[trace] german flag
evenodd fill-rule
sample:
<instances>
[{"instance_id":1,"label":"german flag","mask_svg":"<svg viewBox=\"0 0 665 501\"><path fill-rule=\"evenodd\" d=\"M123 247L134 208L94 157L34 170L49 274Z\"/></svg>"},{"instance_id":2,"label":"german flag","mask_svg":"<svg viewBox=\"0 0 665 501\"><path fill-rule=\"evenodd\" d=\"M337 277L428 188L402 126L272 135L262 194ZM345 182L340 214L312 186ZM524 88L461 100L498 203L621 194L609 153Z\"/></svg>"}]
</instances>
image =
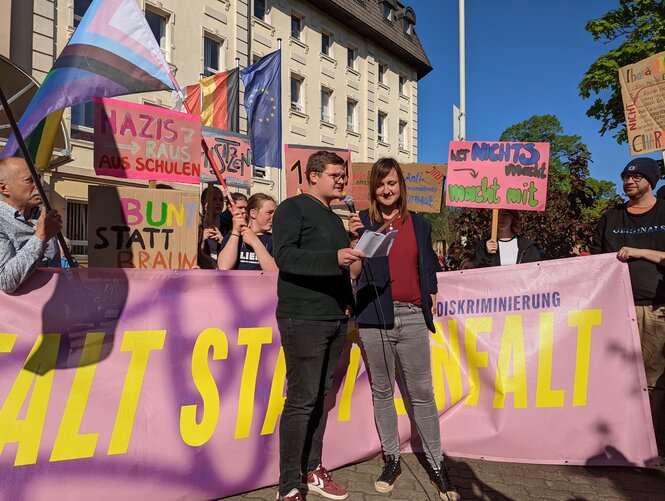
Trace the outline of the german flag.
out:
<instances>
[{"instance_id":1,"label":"german flag","mask_svg":"<svg viewBox=\"0 0 665 501\"><path fill-rule=\"evenodd\" d=\"M190 114L200 114L202 119L202 125L228 131L238 132L239 102L239 87L238 68L225 72L221 72L201 80L198 84L185 87L186 97L184 104Z\"/></svg>"}]
</instances>

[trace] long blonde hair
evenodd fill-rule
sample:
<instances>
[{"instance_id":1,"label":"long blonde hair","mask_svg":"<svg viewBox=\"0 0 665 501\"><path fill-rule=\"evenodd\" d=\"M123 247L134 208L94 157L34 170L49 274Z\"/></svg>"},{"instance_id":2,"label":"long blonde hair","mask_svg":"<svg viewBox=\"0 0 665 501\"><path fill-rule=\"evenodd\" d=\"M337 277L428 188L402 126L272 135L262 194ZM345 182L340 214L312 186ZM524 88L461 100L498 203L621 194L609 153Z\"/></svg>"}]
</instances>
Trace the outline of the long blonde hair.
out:
<instances>
[{"instance_id":1,"label":"long blonde hair","mask_svg":"<svg viewBox=\"0 0 665 501\"><path fill-rule=\"evenodd\" d=\"M370 174L369 181L369 197L370 201L369 212L370 220L372 224L383 222L383 218L380 211L376 197L376 192L381 181L394 169L397 173L400 193L400 197L398 203L399 218L403 222L409 217L409 213L407 209L407 200L406 185L403 173L399 164L394 158L388 157L383 157L373 164Z\"/></svg>"}]
</instances>

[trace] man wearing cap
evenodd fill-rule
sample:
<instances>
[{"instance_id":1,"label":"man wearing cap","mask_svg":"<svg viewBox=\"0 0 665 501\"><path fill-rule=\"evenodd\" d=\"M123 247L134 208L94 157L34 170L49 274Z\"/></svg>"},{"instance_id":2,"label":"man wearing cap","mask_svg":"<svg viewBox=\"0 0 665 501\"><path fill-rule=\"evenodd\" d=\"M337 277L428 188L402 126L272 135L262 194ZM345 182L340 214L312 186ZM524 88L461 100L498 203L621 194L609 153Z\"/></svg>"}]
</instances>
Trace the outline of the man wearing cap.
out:
<instances>
[{"instance_id":1,"label":"man wearing cap","mask_svg":"<svg viewBox=\"0 0 665 501\"><path fill-rule=\"evenodd\" d=\"M623 189L630 201L617 209L610 209L600 220L595 230L591 250L592 254L616 252L619 260L627 262L631 278L632 289L636 311L654 424L656 431L665 395L665 318L665 201L654 196L653 191L660 176L660 170L657 162L651 158L641 157L630 161L622 172ZM659 448L665 448L665 444L659 444Z\"/></svg>"}]
</instances>

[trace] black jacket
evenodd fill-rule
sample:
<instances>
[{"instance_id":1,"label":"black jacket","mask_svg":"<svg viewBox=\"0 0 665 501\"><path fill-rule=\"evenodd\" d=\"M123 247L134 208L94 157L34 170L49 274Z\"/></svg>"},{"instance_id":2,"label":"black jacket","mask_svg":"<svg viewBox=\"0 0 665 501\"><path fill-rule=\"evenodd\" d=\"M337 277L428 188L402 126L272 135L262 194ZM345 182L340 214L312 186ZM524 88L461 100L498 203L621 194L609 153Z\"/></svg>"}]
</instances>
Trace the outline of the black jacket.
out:
<instances>
[{"instance_id":1,"label":"black jacket","mask_svg":"<svg viewBox=\"0 0 665 501\"><path fill-rule=\"evenodd\" d=\"M381 327L392 328L394 324L394 316L390 274L388 257L364 259L362 274L358 281L356 303L357 323L362 326ZM426 325L431 332L435 332L431 310L432 304L430 294L437 293L437 283L436 272L439 268L437 259L431 245L431 224L419 215L411 212L418 253L418 271L420 286L422 311ZM366 229L375 230L382 224L370 224L368 210L358 213Z\"/></svg>"},{"instance_id":2,"label":"black jacket","mask_svg":"<svg viewBox=\"0 0 665 501\"><path fill-rule=\"evenodd\" d=\"M493 254L488 253L486 247L487 240L482 240L478 242L474 256L474 267L479 268L484 267L501 266L499 251ZM527 239L517 236L518 250L517 264L523 263L536 262L540 260L540 254L534 243Z\"/></svg>"}]
</instances>

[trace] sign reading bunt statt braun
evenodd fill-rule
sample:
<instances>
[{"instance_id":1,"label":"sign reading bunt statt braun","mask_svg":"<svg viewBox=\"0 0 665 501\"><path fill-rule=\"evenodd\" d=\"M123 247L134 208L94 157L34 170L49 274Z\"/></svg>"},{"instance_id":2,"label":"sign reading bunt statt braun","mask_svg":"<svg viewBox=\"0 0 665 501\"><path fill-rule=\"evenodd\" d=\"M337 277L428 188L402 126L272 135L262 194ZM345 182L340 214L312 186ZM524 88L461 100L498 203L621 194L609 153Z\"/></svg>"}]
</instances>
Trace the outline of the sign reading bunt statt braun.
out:
<instances>
[{"instance_id":1,"label":"sign reading bunt statt braun","mask_svg":"<svg viewBox=\"0 0 665 501\"><path fill-rule=\"evenodd\" d=\"M636 63L622 67L619 71L619 77L625 116L630 154L634 156L665 149L665 52L661 52Z\"/></svg>"}]
</instances>

